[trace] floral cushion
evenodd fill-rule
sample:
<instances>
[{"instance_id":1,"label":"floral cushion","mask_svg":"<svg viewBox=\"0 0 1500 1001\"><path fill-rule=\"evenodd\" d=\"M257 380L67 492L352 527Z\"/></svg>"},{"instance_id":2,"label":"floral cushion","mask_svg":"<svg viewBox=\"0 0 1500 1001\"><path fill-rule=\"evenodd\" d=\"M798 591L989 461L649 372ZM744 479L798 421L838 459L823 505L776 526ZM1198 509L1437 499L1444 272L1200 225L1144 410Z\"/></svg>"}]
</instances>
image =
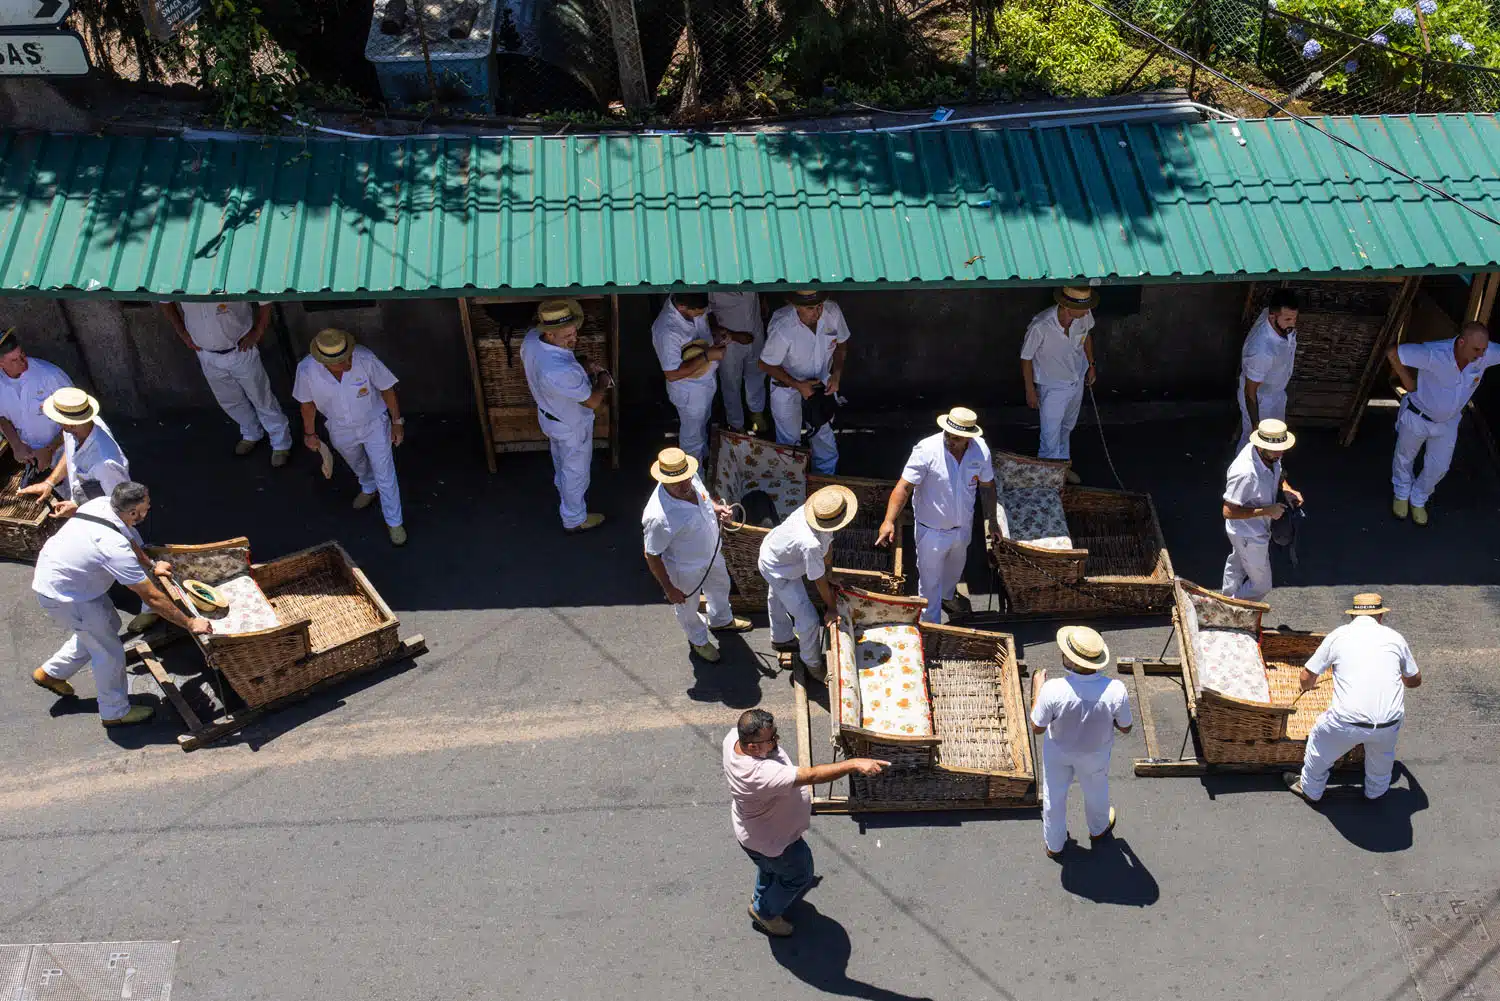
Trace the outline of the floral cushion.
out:
<instances>
[{"instance_id":1,"label":"floral cushion","mask_svg":"<svg viewBox=\"0 0 1500 1001\"><path fill-rule=\"evenodd\" d=\"M275 611L256 582L250 574L245 573L215 585L229 604L224 612L208 616L214 635L226 635L253 632L277 627L280 623Z\"/></svg>"},{"instance_id":2,"label":"floral cushion","mask_svg":"<svg viewBox=\"0 0 1500 1001\"><path fill-rule=\"evenodd\" d=\"M1071 550L1073 546L1059 490L1049 487L1007 488L1000 503L1003 507L1003 515L999 518L1003 534L1012 540L1050 549Z\"/></svg>"},{"instance_id":3,"label":"floral cushion","mask_svg":"<svg viewBox=\"0 0 1500 1001\"><path fill-rule=\"evenodd\" d=\"M856 645L855 658L857 664L862 727L877 733L910 736L932 736L933 728L922 651L922 639L917 625L893 624L867 627L860 631Z\"/></svg>"},{"instance_id":4,"label":"floral cushion","mask_svg":"<svg viewBox=\"0 0 1500 1001\"><path fill-rule=\"evenodd\" d=\"M1066 480L1067 465L1040 462L1010 453L996 452L994 456L997 477L1003 490L1047 487L1060 491Z\"/></svg>"},{"instance_id":5,"label":"floral cushion","mask_svg":"<svg viewBox=\"0 0 1500 1001\"><path fill-rule=\"evenodd\" d=\"M1197 626L1204 628L1221 628L1247 630L1258 632L1260 624L1260 610L1231 604L1212 596L1189 591L1188 595L1194 610Z\"/></svg>"},{"instance_id":6,"label":"floral cushion","mask_svg":"<svg viewBox=\"0 0 1500 1001\"><path fill-rule=\"evenodd\" d=\"M809 454L804 450L770 443L752 436L720 430L713 488L718 495L731 502L738 501L752 490L763 490L776 506L778 519L783 519L806 501Z\"/></svg>"},{"instance_id":7,"label":"floral cushion","mask_svg":"<svg viewBox=\"0 0 1500 1001\"><path fill-rule=\"evenodd\" d=\"M1246 630L1201 626L1196 630L1195 657L1200 691L1206 688L1227 696L1247 701L1270 704L1270 690L1265 667L1256 635Z\"/></svg>"}]
</instances>

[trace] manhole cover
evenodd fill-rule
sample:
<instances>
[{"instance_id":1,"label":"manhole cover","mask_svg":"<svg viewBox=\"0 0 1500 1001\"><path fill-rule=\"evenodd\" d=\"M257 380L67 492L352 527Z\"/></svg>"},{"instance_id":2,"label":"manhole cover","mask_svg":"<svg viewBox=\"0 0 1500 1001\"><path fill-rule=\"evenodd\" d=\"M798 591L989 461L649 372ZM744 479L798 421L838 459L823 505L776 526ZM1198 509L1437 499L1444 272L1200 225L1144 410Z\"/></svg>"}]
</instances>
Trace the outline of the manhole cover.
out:
<instances>
[{"instance_id":1,"label":"manhole cover","mask_svg":"<svg viewBox=\"0 0 1500 1001\"><path fill-rule=\"evenodd\" d=\"M159 1001L170 1001L177 942L117 942L113 943L53 943L18 946L0 946L0 1001Z\"/></svg>"},{"instance_id":2,"label":"manhole cover","mask_svg":"<svg viewBox=\"0 0 1500 1001\"><path fill-rule=\"evenodd\" d=\"M1500 1001L1500 938L1500 890L1486 895L1445 892L1391 893L1384 895L1385 906L1401 943L1420 997L1425 1001Z\"/></svg>"}]
</instances>

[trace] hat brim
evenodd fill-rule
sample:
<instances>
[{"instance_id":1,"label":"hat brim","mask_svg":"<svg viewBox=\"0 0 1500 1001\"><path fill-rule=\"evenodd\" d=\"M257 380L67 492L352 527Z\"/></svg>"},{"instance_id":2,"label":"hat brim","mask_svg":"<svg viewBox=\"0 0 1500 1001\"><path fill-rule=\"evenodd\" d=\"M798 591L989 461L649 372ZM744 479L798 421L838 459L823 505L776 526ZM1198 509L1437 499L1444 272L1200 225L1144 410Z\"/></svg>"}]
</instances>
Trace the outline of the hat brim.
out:
<instances>
[{"instance_id":1,"label":"hat brim","mask_svg":"<svg viewBox=\"0 0 1500 1001\"><path fill-rule=\"evenodd\" d=\"M823 524L818 522L810 505L804 505L803 509L805 518L810 526L817 531L836 532L847 526L858 515L858 497L848 488L838 484L833 484L819 488L825 490L831 489L839 493L845 502L844 513L838 522L830 524Z\"/></svg>"},{"instance_id":2,"label":"hat brim","mask_svg":"<svg viewBox=\"0 0 1500 1001\"><path fill-rule=\"evenodd\" d=\"M311 349L310 353L318 363L327 366L337 365L349 360L352 356L354 346L351 342L340 354L332 356L327 355L315 349Z\"/></svg>"},{"instance_id":3,"label":"hat brim","mask_svg":"<svg viewBox=\"0 0 1500 1001\"><path fill-rule=\"evenodd\" d=\"M1081 656L1068 645L1067 640L1072 634L1073 627L1063 627L1056 639L1056 644L1066 660L1073 665L1087 671L1097 671L1107 667L1110 662L1110 652L1106 642L1100 656L1097 660L1090 660Z\"/></svg>"},{"instance_id":4,"label":"hat brim","mask_svg":"<svg viewBox=\"0 0 1500 1001\"><path fill-rule=\"evenodd\" d=\"M659 482L665 484L671 484L685 481L690 479L698 472L699 463L695 456L686 456L687 464L685 472L678 474L670 474L663 472L659 459L653 462L650 468L651 476Z\"/></svg>"},{"instance_id":5,"label":"hat brim","mask_svg":"<svg viewBox=\"0 0 1500 1001\"><path fill-rule=\"evenodd\" d=\"M575 326L581 324L584 318L584 312L580 303L572 299L568 300L569 315L564 318L548 321L537 317L536 324L538 329L545 330L556 329L568 326Z\"/></svg>"},{"instance_id":6,"label":"hat brim","mask_svg":"<svg viewBox=\"0 0 1500 1001\"><path fill-rule=\"evenodd\" d=\"M820 305L826 302L827 297L826 293L818 292L806 295L799 293L795 293L791 294L787 297L787 301L794 306L810 307Z\"/></svg>"},{"instance_id":7,"label":"hat brim","mask_svg":"<svg viewBox=\"0 0 1500 1001\"><path fill-rule=\"evenodd\" d=\"M944 413L937 418L936 423L945 432L968 438L977 438L983 435L982 429L977 424L971 429L963 429L957 425L948 423L949 415Z\"/></svg>"},{"instance_id":8,"label":"hat brim","mask_svg":"<svg viewBox=\"0 0 1500 1001\"><path fill-rule=\"evenodd\" d=\"M1389 608L1382 605L1381 607L1372 609L1346 609L1345 614L1351 616L1388 614L1390 612Z\"/></svg>"},{"instance_id":9,"label":"hat brim","mask_svg":"<svg viewBox=\"0 0 1500 1001\"><path fill-rule=\"evenodd\" d=\"M221 592L212 586L196 580L185 580L182 586L182 590L192 604L200 611L214 611L228 609L228 604ZM197 588L204 588L209 595L201 595L197 592Z\"/></svg>"},{"instance_id":10,"label":"hat brim","mask_svg":"<svg viewBox=\"0 0 1500 1001\"><path fill-rule=\"evenodd\" d=\"M1255 447L1270 451L1282 452L1291 449L1295 444L1296 436L1289 431L1285 442L1269 442L1259 436L1259 431L1251 433L1249 440Z\"/></svg>"},{"instance_id":11,"label":"hat brim","mask_svg":"<svg viewBox=\"0 0 1500 1001\"><path fill-rule=\"evenodd\" d=\"M75 416L64 414L58 411L50 397L42 403L42 408L44 415L54 422L61 425L78 426L91 423L97 418L99 411L98 401L90 395L85 395L91 412L86 416Z\"/></svg>"},{"instance_id":12,"label":"hat brim","mask_svg":"<svg viewBox=\"0 0 1500 1001\"><path fill-rule=\"evenodd\" d=\"M1066 297L1062 289L1057 287L1054 291L1054 299L1057 304L1071 309L1090 310L1098 306L1100 296L1097 290L1092 290L1087 300L1081 303Z\"/></svg>"}]
</instances>

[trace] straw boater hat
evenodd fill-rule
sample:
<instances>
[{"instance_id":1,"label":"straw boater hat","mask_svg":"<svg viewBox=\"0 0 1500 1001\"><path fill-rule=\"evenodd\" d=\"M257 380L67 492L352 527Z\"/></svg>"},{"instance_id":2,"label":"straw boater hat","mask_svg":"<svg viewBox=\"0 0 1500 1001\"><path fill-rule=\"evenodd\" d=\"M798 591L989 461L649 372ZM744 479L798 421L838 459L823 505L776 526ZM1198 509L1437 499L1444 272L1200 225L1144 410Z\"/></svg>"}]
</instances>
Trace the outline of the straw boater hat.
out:
<instances>
[{"instance_id":1,"label":"straw boater hat","mask_svg":"<svg viewBox=\"0 0 1500 1001\"><path fill-rule=\"evenodd\" d=\"M826 293L818 290L798 290L788 295L787 300L791 305L809 307L819 305L826 301L827 297Z\"/></svg>"},{"instance_id":2,"label":"straw boater hat","mask_svg":"<svg viewBox=\"0 0 1500 1001\"><path fill-rule=\"evenodd\" d=\"M1071 669L1075 668L1087 671L1096 671L1108 665L1110 658L1109 650L1100 634L1092 628L1084 626L1065 626L1057 631L1056 641L1064 657L1069 663Z\"/></svg>"},{"instance_id":3,"label":"straw boater hat","mask_svg":"<svg viewBox=\"0 0 1500 1001\"><path fill-rule=\"evenodd\" d=\"M346 331L336 328L325 328L317 333L310 344L309 353L316 361L325 366L341 364L351 358L355 345L355 338Z\"/></svg>"},{"instance_id":4,"label":"straw boater hat","mask_svg":"<svg viewBox=\"0 0 1500 1001\"><path fill-rule=\"evenodd\" d=\"M543 332L568 326L575 326L582 322L584 314L581 304L576 299L554 299L541 302L537 308L536 321L537 327Z\"/></svg>"},{"instance_id":5,"label":"straw boater hat","mask_svg":"<svg viewBox=\"0 0 1500 1001\"><path fill-rule=\"evenodd\" d=\"M1277 452L1289 450L1295 443L1295 436L1287 429L1287 425L1279 419L1266 419L1259 422L1258 427L1249 435L1249 441L1258 448Z\"/></svg>"},{"instance_id":6,"label":"straw boater hat","mask_svg":"<svg viewBox=\"0 0 1500 1001\"><path fill-rule=\"evenodd\" d=\"M698 460L694 457L686 454L681 448L671 447L660 452L657 459L650 467L651 474L659 483L670 484L685 481L694 476L699 468Z\"/></svg>"},{"instance_id":7,"label":"straw boater hat","mask_svg":"<svg viewBox=\"0 0 1500 1001\"><path fill-rule=\"evenodd\" d=\"M1346 615L1352 616L1371 615L1378 615L1387 613L1391 610L1383 605L1383 600L1380 594L1371 592L1354 595L1352 608L1346 610Z\"/></svg>"},{"instance_id":8,"label":"straw boater hat","mask_svg":"<svg viewBox=\"0 0 1500 1001\"><path fill-rule=\"evenodd\" d=\"M183 580L183 589L193 605L201 612L212 612L227 609L228 602L217 588L196 580Z\"/></svg>"},{"instance_id":9,"label":"straw boater hat","mask_svg":"<svg viewBox=\"0 0 1500 1001\"><path fill-rule=\"evenodd\" d=\"M66 387L56 391L44 401L42 408L45 415L58 424L75 426L91 423L98 415L99 405L97 400L82 390L74 387Z\"/></svg>"},{"instance_id":10,"label":"straw boater hat","mask_svg":"<svg viewBox=\"0 0 1500 1001\"><path fill-rule=\"evenodd\" d=\"M968 438L980 437L983 431L977 423L977 415L971 410L961 407L955 407L948 413L937 417L937 424L945 432Z\"/></svg>"},{"instance_id":11,"label":"straw boater hat","mask_svg":"<svg viewBox=\"0 0 1500 1001\"><path fill-rule=\"evenodd\" d=\"M1072 286L1065 286L1054 290L1054 297L1057 304L1071 309L1090 310L1096 307L1099 301L1099 295L1097 290L1086 287Z\"/></svg>"},{"instance_id":12,"label":"straw boater hat","mask_svg":"<svg viewBox=\"0 0 1500 1001\"><path fill-rule=\"evenodd\" d=\"M685 363L703 356L712 346L710 342L700 339L695 339L684 345L680 353L681 361Z\"/></svg>"},{"instance_id":13,"label":"straw boater hat","mask_svg":"<svg viewBox=\"0 0 1500 1001\"><path fill-rule=\"evenodd\" d=\"M804 507L805 518L815 530L829 532L837 531L847 526L857 514L858 502L856 495L848 488L841 485L830 485L821 488L811 495Z\"/></svg>"}]
</instances>

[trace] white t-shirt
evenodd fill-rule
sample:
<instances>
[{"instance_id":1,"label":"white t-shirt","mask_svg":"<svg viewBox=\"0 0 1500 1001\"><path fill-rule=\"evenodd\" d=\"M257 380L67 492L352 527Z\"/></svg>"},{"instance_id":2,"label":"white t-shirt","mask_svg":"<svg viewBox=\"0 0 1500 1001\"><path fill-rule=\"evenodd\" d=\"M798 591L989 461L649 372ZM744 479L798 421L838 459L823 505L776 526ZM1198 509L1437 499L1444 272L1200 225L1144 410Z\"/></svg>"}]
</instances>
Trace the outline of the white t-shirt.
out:
<instances>
[{"instance_id":1,"label":"white t-shirt","mask_svg":"<svg viewBox=\"0 0 1500 1001\"><path fill-rule=\"evenodd\" d=\"M1267 467L1253 444L1248 444L1240 451L1229 467L1223 501L1242 507L1264 507L1276 502L1277 493L1282 478L1279 460ZM1229 536L1261 541L1269 541L1271 519L1266 516L1251 518L1225 520L1226 532Z\"/></svg>"},{"instance_id":2,"label":"white t-shirt","mask_svg":"<svg viewBox=\"0 0 1500 1001\"><path fill-rule=\"evenodd\" d=\"M115 581L130 587L146 580L146 574L129 542L141 543L139 533L124 524L112 508L108 497L101 497L84 503L42 547L37 559L32 586L36 593L60 601L89 601L104 595ZM86 520L77 515L88 515L110 521L119 531Z\"/></svg>"},{"instance_id":3,"label":"white t-shirt","mask_svg":"<svg viewBox=\"0 0 1500 1001\"><path fill-rule=\"evenodd\" d=\"M1058 307L1052 306L1038 314L1029 322L1020 354L1021 359L1032 361L1034 382L1040 387L1069 386L1081 381L1087 373L1088 363L1084 348L1084 341L1094 325L1094 317L1091 311L1075 319L1065 331L1058 318Z\"/></svg>"},{"instance_id":4,"label":"white t-shirt","mask_svg":"<svg viewBox=\"0 0 1500 1001\"><path fill-rule=\"evenodd\" d=\"M71 380L59 367L43 360L28 356L26 371L14 380L0 371L0 416L12 422L23 441L30 448L42 448L55 441L61 428L42 412L42 403L57 390L71 386Z\"/></svg>"},{"instance_id":5,"label":"white t-shirt","mask_svg":"<svg viewBox=\"0 0 1500 1001\"><path fill-rule=\"evenodd\" d=\"M803 579L816 580L824 575L826 557L835 533L815 530L806 519L805 504L798 508L766 536L759 551L758 567L763 576L787 580Z\"/></svg>"},{"instance_id":6,"label":"white t-shirt","mask_svg":"<svg viewBox=\"0 0 1500 1001\"><path fill-rule=\"evenodd\" d=\"M1368 616L1355 616L1352 621L1331 631L1304 666L1316 676L1331 667L1334 672L1334 696L1328 713L1335 719L1347 722L1379 724L1404 716L1404 687L1401 678L1417 676L1419 670L1408 644L1399 633Z\"/></svg>"},{"instance_id":7,"label":"white t-shirt","mask_svg":"<svg viewBox=\"0 0 1500 1001\"><path fill-rule=\"evenodd\" d=\"M737 730L731 729L723 741L722 750L723 769L731 794L731 821L737 840L745 847L767 857L778 857L809 829L811 815L811 786L796 786L797 769L781 745L766 759L736 752Z\"/></svg>"},{"instance_id":8,"label":"white t-shirt","mask_svg":"<svg viewBox=\"0 0 1500 1001\"><path fill-rule=\"evenodd\" d=\"M292 394L299 403L313 403L332 429L347 430L363 429L386 416L387 407L380 393L396 385L398 381L391 371L365 346L355 346L350 361L351 367L340 379L311 355L304 357L297 367Z\"/></svg>"},{"instance_id":9,"label":"white t-shirt","mask_svg":"<svg viewBox=\"0 0 1500 1001\"><path fill-rule=\"evenodd\" d=\"M826 383L831 376L831 360L836 347L849 339L850 332L841 309L835 301L825 300L816 331L810 330L799 318L795 307L790 305L780 308L771 316L761 357L767 365L780 366L790 375L799 380L817 380Z\"/></svg>"},{"instance_id":10,"label":"white t-shirt","mask_svg":"<svg viewBox=\"0 0 1500 1001\"><path fill-rule=\"evenodd\" d=\"M582 404L594 393L594 387L586 371L574 352L543 340L539 329L533 328L527 334L519 351L528 386L541 414L540 421L544 432L550 427L556 428L559 424L575 429L592 428L595 412Z\"/></svg>"},{"instance_id":11,"label":"white t-shirt","mask_svg":"<svg viewBox=\"0 0 1500 1001\"><path fill-rule=\"evenodd\" d=\"M759 298L755 292L710 292L708 296L710 311L722 326L732 331L760 336L764 331Z\"/></svg>"},{"instance_id":12,"label":"white t-shirt","mask_svg":"<svg viewBox=\"0 0 1500 1001\"><path fill-rule=\"evenodd\" d=\"M180 302L184 323L194 343L201 349L214 352L225 352L237 349L239 340L253 327L255 310L261 304L246 302Z\"/></svg>"},{"instance_id":13,"label":"white t-shirt","mask_svg":"<svg viewBox=\"0 0 1500 1001\"><path fill-rule=\"evenodd\" d=\"M1064 751L1081 754L1105 750L1113 744L1115 726L1129 728L1133 722L1128 694L1122 681L1096 673L1091 675L1067 671L1061 676L1048 678L1041 689L1031 718L1034 725L1047 727L1047 737Z\"/></svg>"},{"instance_id":14,"label":"white t-shirt","mask_svg":"<svg viewBox=\"0 0 1500 1001\"><path fill-rule=\"evenodd\" d=\"M1417 370L1417 389L1408 396L1409 402L1434 422L1443 423L1458 417L1479 386L1484 371L1489 367L1500 365L1500 344L1490 343L1485 353L1459 371L1454 353L1455 337L1446 340L1402 345L1398 346L1398 357L1402 364Z\"/></svg>"},{"instance_id":15,"label":"white t-shirt","mask_svg":"<svg viewBox=\"0 0 1500 1001\"><path fill-rule=\"evenodd\" d=\"M990 452L982 437L971 438L961 461L956 459L946 446L944 433L940 432L920 441L913 449L900 478L915 485L913 502L917 523L930 528L944 530L956 528L968 530L972 525L976 490L979 483L993 483L994 473Z\"/></svg>"},{"instance_id":16,"label":"white t-shirt","mask_svg":"<svg viewBox=\"0 0 1500 1001\"><path fill-rule=\"evenodd\" d=\"M106 499L116 486L129 480L129 464L107 424L96 416L93 421L93 428L82 445L78 445L71 434L63 434L63 457L68 467L68 480L70 499L81 505L90 491L85 486L90 483L96 484Z\"/></svg>"},{"instance_id":17,"label":"white t-shirt","mask_svg":"<svg viewBox=\"0 0 1500 1001\"><path fill-rule=\"evenodd\" d=\"M712 343L713 335L708 323L706 312L691 320L682 315L669 297L652 326L652 342L663 372L682 367L682 350L690 341L699 340ZM704 373L696 377L668 382L669 393L674 387L687 387L698 384L713 388L719 362L710 362Z\"/></svg>"},{"instance_id":18,"label":"white t-shirt","mask_svg":"<svg viewBox=\"0 0 1500 1001\"><path fill-rule=\"evenodd\" d=\"M645 553L660 557L674 580L678 573L701 573L712 560L719 545L718 519L710 497L700 478L695 475L691 480L697 499L693 501L684 501L669 494L664 485L658 483L647 502L642 519Z\"/></svg>"},{"instance_id":19,"label":"white t-shirt","mask_svg":"<svg viewBox=\"0 0 1500 1001\"><path fill-rule=\"evenodd\" d=\"M1246 379L1261 384L1258 391L1275 395L1284 394L1292 376L1296 350L1296 329L1284 336L1278 333L1269 319L1269 310L1263 309L1248 335L1242 348L1242 361L1238 391L1243 394Z\"/></svg>"}]
</instances>

